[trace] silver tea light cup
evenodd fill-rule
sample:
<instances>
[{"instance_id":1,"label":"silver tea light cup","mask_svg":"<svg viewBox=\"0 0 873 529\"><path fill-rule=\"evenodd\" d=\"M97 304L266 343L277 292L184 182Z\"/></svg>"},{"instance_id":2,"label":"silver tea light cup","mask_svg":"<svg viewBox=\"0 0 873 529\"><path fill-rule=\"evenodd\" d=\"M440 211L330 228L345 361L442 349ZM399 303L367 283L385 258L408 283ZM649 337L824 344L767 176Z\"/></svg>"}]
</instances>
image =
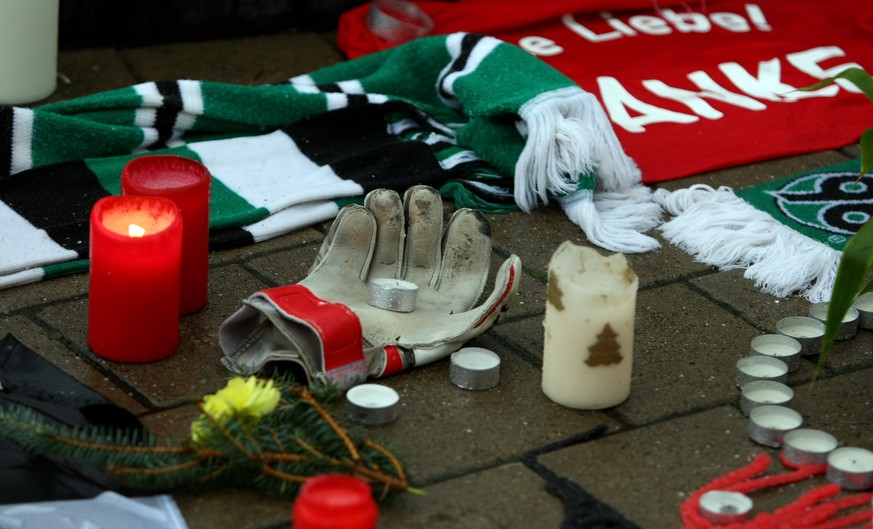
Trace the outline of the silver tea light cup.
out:
<instances>
[{"instance_id":1,"label":"silver tea light cup","mask_svg":"<svg viewBox=\"0 0 873 529\"><path fill-rule=\"evenodd\" d=\"M819 320L806 316L794 316L781 319L777 323L777 333L789 336L800 342L802 347L801 354L805 356L817 355L820 351L825 330L825 324Z\"/></svg>"},{"instance_id":2,"label":"silver tea light cup","mask_svg":"<svg viewBox=\"0 0 873 529\"><path fill-rule=\"evenodd\" d=\"M749 415L749 437L759 444L772 447L781 447L784 441L784 434L801 426L803 420L801 415L796 411L784 406L774 405L761 405L752 409Z\"/></svg>"},{"instance_id":3,"label":"silver tea light cup","mask_svg":"<svg viewBox=\"0 0 873 529\"><path fill-rule=\"evenodd\" d=\"M784 361L788 367L790 372L794 371L799 368L802 346L799 341L789 336L781 334L763 334L752 339L750 346L750 354L757 355L770 356Z\"/></svg>"},{"instance_id":4,"label":"silver tea light cup","mask_svg":"<svg viewBox=\"0 0 873 529\"><path fill-rule=\"evenodd\" d=\"M793 399L794 393L793 389L782 383L770 380L756 380L743 385L741 389L741 409L745 416L749 416L752 409L758 406L767 404L786 405Z\"/></svg>"}]
</instances>

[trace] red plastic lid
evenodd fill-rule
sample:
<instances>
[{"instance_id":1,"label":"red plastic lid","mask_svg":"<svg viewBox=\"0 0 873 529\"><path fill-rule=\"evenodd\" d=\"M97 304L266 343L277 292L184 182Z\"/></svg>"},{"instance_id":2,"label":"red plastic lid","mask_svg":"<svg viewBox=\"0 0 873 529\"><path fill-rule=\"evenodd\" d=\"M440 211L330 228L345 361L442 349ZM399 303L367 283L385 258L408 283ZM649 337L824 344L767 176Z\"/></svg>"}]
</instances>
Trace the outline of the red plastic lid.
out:
<instances>
[{"instance_id":1,"label":"red plastic lid","mask_svg":"<svg viewBox=\"0 0 873 529\"><path fill-rule=\"evenodd\" d=\"M375 529L377 525L378 509L369 484L353 476L333 474L325 474L310 478L302 486L297 500L292 510L292 529Z\"/></svg>"}]
</instances>

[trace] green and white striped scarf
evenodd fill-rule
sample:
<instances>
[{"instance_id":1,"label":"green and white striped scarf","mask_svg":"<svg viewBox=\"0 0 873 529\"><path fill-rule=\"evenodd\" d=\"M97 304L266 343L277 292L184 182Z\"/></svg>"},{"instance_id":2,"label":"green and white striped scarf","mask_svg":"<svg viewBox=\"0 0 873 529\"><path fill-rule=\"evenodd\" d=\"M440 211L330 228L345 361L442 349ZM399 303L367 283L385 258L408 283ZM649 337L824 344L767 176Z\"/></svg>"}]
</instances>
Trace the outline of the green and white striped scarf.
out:
<instances>
[{"instance_id":1,"label":"green and white striped scarf","mask_svg":"<svg viewBox=\"0 0 873 529\"><path fill-rule=\"evenodd\" d=\"M493 38L462 33L421 39L393 49L337 64L273 85L249 86L193 80L150 82L33 108L0 107L0 288L87 270L89 212L98 198L120 193L120 170L134 156L158 153L176 154L200 160L212 173L211 240L213 249L251 244L334 217L343 204L362 198L371 188L386 187L402 190L418 182L434 186L458 204L490 212L528 210L557 199L593 244L615 251L636 252L657 248L657 242L642 234L657 224L661 209L654 204L634 162L624 154L598 101L562 74L522 50Z\"/></svg>"}]
</instances>

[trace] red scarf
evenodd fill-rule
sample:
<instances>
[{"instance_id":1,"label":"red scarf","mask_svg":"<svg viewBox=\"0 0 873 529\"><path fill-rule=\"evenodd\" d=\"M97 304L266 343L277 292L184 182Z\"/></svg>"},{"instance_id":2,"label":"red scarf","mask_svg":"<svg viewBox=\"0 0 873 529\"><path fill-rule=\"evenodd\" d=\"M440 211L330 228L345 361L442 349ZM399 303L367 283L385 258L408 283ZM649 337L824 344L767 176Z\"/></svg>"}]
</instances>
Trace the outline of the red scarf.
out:
<instances>
[{"instance_id":1,"label":"red scarf","mask_svg":"<svg viewBox=\"0 0 873 529\"><path fill-rule=\"evenodd\" d=\"M491 35L524 48L549 63L601 100L626 151L640 165L645 183L674 179L712 170L779 157L842 147L857 142L863 130L873 126L873 103L849 85L835 85L817 92L795 91L853 65L873 72L873 14L868 0L752 0L712 0L700 6L665 0L556 0L536 3L524 0L415 1L415 5L433 21L432 35L464 31ZM351 58L391 46L372 33L366 23L372 4L366 3L341 15L337 44Z\"/></svg>"}]
</instances>

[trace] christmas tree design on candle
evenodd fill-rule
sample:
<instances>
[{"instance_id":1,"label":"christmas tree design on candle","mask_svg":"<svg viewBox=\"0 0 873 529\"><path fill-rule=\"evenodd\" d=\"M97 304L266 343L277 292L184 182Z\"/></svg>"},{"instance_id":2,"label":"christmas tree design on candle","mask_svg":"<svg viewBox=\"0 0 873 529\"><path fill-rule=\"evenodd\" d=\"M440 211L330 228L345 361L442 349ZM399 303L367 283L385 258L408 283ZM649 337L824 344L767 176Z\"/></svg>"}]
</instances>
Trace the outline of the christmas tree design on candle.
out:
<instances>
[{"instance_id":1,"label":"christmas tree design on candle","mask_svg":"<svg viewBox=\"0 0 873 529\"><path fill-rule=\"evenodd\" d=\"M592 367L622 363L623 357L620 353L620 346L616 340L617 335L613 330L611 326L607 323L604 327L601 333L597 335L597 342L587 349L590 353L585 363Z\"/></svg>"}]
</instances>

